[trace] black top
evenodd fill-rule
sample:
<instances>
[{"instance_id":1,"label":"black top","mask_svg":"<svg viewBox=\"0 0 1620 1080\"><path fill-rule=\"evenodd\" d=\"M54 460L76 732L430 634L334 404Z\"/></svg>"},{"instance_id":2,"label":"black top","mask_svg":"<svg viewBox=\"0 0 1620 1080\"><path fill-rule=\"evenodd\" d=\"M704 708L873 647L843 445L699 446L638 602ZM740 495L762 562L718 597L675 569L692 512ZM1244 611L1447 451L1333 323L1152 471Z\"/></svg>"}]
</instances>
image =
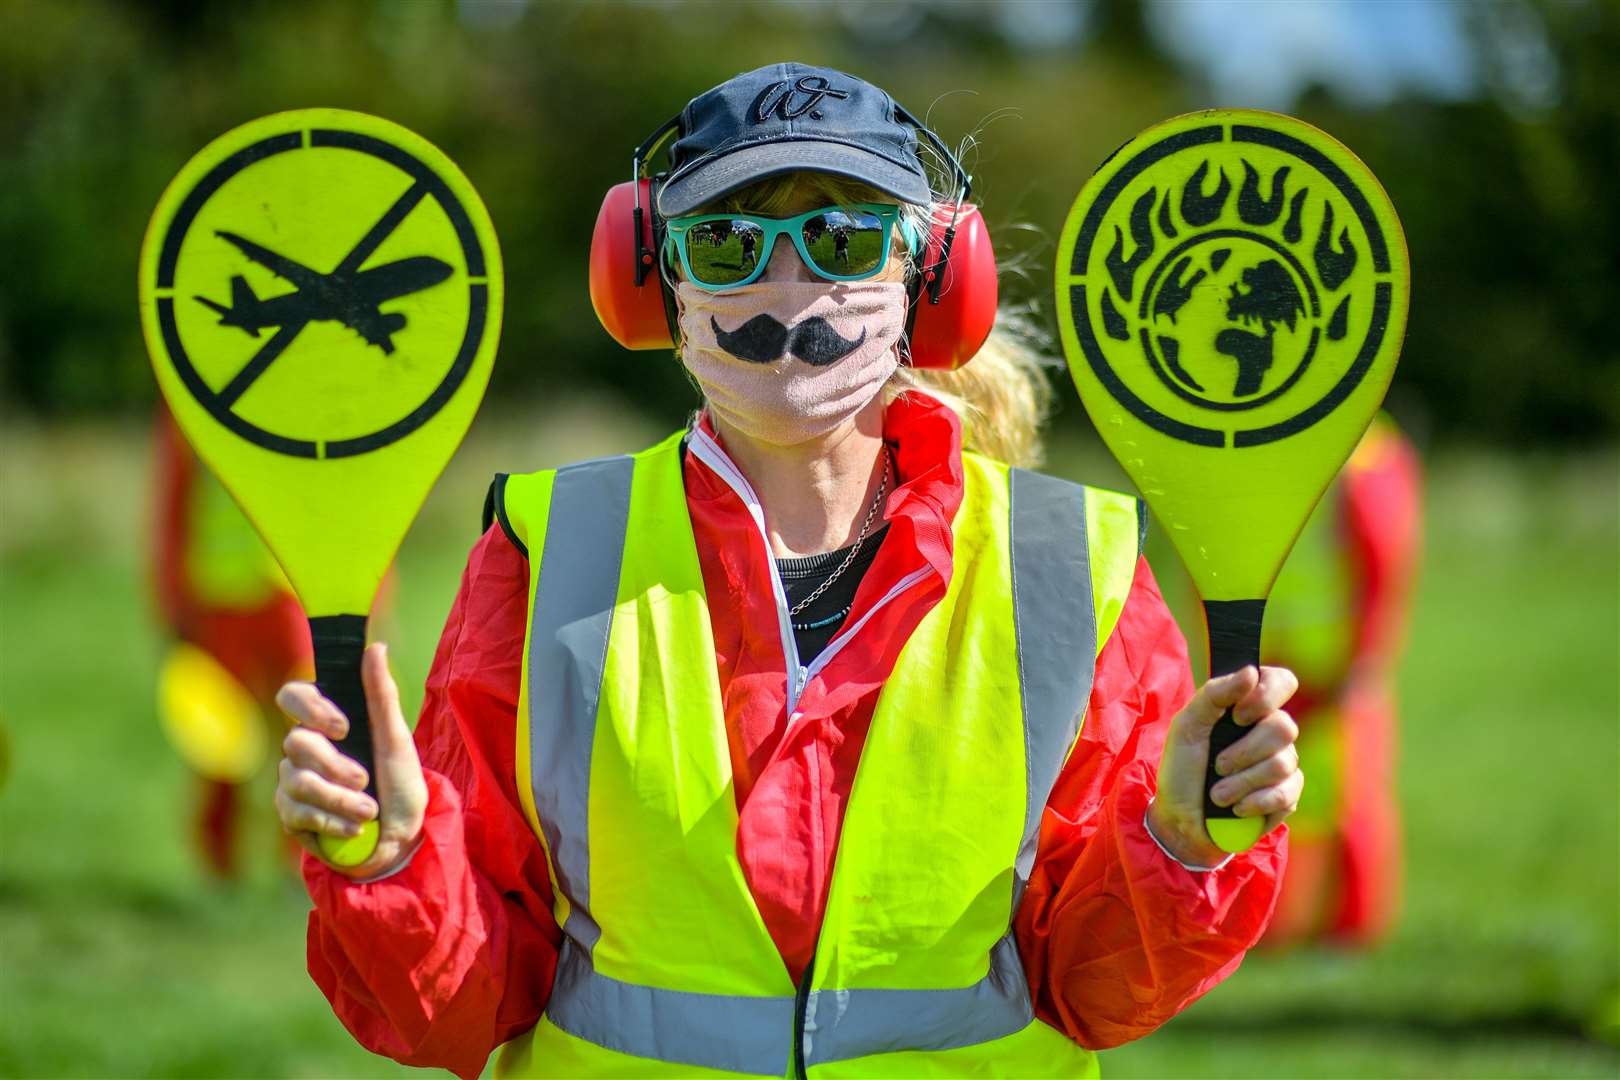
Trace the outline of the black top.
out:
<instances>
[{"instance_id":1,"label":"black top","mask_svg":"<svg viewBox=\"0 0 1620 1080\"><path fill-rule=\"evenodd\" d=\"M808 665L842 629L861 580L876 554L888 527L886 522L867 537L849 567L817 598L791 619L801 665ZM790 610L836 572L849 552L850 546L838 550L802 558L784 558L776 560Z\"/></svg>"}]
</instances>

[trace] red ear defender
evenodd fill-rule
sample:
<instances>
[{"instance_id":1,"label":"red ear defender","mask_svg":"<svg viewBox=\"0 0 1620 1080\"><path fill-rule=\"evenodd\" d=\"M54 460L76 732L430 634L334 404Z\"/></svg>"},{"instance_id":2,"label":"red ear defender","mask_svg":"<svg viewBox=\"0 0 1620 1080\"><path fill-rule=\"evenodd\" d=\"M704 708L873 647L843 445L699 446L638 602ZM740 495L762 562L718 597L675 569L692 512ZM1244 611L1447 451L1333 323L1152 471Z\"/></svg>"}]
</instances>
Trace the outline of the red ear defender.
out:
<instances>
[{"instance_id":1,"label":"red ear defender","mask_svg":"<svg viewBox=\"0 0 1620 1080\"><path fill-rule=\"evenodd\" d=\"M917 130L952 168L953 202L935 208L917 279L911 283L907 328L911 367L950 370L966 364L982 346L994 322L998 297L995 259L988 232L976 206L966 201L971 193L971 177L938 136L900 106L891 102L897 119ZM606 195L596 221L591 250L589 283L593 308L607 332L628 350L673 348L675 306L661 276L661 229L655 227L653 180L643 177L648 156L680 126L684 113L669 119L642 142L632 154L632 181L615 185Z\"/></svg>"},{"instance_id":2,"label":"red ear defender","mask_svg":"<svg viewBox=\"0 0 1620 1080\"><path fill-rule=\"evenodd\" d=\"M917 368L950 370L961 367L975 355L987 337L994 322L998 299L996 264L989 234L976 205L965 203L958 208L953 204L937 204L925 251L919 261L921 279L917 282L909 320L910 366ZM956 213L954 230L950 229L953 209ZM945 258L941 267L942 247Z\"/></svg>"},{"instance_id":3,"label":"red ear defender","mask_svg":"<svg viewBox=\"0 0 1620 1080\"><path fill-rule=\"evenodd\" d=\"M975 204L963 204L958 212L946 262L939 266L953 205L937 205L928 243L918 262L923 269L909 316L910 365L917 368L952 370L966 364L981 347L994 322L998 299L996 264L989 233ZM640 244L636 243L635 193L629 181L613 186L605 196L595 224L591 248L589 282L592 305L601 324L620 345L633 351L673 348L654 241L649 179L640 182ZM938 280L937 303L930 301L934 291L930 273Z\"/></svg>"},{"instance_id":4,"label":"red ear defender","mask_svg":"<svg viewBox=\"0 0 1620 1080\"><path fill-rule=\"evenodd\" d=\"M631 350L671 349L673 345L660 279L659 254L654 243L653 216L649 179L640 179L639 222L635 187L629 182L618 183L607 192L595 223L590 258L589 284L592 306L605 329L621 346Z\"/></svg>"}]
</instances>

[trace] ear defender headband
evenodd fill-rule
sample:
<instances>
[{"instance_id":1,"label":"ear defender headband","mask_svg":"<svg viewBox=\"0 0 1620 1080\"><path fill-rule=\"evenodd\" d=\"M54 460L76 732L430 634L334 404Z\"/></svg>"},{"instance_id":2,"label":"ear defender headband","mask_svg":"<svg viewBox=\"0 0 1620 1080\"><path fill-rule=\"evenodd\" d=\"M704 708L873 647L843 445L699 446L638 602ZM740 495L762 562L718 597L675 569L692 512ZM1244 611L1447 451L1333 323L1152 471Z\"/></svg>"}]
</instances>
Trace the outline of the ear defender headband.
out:
<instances>
[{"instance_id":1,"label":"ear defender headband","mask_svg":"<svg viewBox=\"0 0 1620 1080\"><path fill-rule=\"evenodd\" d=\"M902 234L919 269L907 279L909 301L906 336L911 367L950 370L966 364L984 343L994 321L998 298L996 263L989 235L977 206L968 202L972 179L938 136L897 105L896 117L917 130L950 165L957 190L952 204L936 206L925 242L902 220ZM594 226L588 283L594 311L611 337L629 350L670 349L679 336L675 299L661 271L665 224L656 210L656 196L665 174L646 176L646 159L679 124L679 115L659 127L633 151L631 181L615 185L606 194Z\"/></svg>"}]
</instances>

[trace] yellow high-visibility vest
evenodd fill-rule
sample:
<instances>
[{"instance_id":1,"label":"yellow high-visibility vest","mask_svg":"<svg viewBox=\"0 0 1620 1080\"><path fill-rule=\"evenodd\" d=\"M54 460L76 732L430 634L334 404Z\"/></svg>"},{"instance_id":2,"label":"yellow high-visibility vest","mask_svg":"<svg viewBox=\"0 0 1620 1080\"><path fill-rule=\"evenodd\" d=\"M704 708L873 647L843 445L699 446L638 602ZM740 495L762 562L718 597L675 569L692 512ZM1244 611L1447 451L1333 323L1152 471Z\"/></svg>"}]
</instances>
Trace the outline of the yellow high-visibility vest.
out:
<instances>
[{"instance_id":1,"label":"yellow high-visibility vest","mask_svg":"<svg viewBox=\"0 0 1620 1080\"><path fill-rule=\"evenodd\" d=\"M913 631L878 698L844 819L814 964L796 987L754 902L735 851L738 817L711 623L682 480L682 432L645 452L502 480L495 506L504 527L531 556L529 622L518 710L517 779L525 813L548 856L564 943L547 1011L538 1025L500 1050L498 1076L1096 1076L1096 1057L1035 1017L1011 925L1035 858L1042 809L1082 725L1097 655L1112 632L1132 582L1143 522L1138 502L964 454L966 492L954 522L954 568L946 594ZM711 439L696 430L689 446L752 502L754 494ZM789 670L789 716L805 683L859 626L848 626L808 669ZM784 652L796 667L790 626L783 620Z\"/></svg>"}]
</instances>

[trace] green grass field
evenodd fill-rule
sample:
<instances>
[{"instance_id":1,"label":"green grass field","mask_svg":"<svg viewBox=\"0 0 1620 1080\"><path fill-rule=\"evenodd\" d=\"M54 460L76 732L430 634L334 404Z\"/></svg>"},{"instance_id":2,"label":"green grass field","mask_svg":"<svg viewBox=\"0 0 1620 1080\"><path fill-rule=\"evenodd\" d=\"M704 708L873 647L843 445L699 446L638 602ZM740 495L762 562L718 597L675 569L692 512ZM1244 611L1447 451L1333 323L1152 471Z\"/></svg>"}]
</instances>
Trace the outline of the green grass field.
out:
<instances>
[{"instance_id":1,"label":"green grass field","mask_svg":"<svg viewBox=\"0 0 1620 1080\"><path fill-rule=\"evenodd\" d=\"M1103 1055L1104 1074L1115 1077L1615 1077L1620 1053L1585 1033L1600 1002L1620 988L1620 631L1617 601L1620 511L1614 454L1581 459L1450 456L1430 464L1426 558L1403 678L1402 795L1408 858L1405 917L1386 946L1366 955L1311 951L1252 956L1236 976L1152 1038ZM163 643L150 614L144 568L146 457L143 431L105 427L46 430L8 419L0 428L0 723L9 737L10 765L0 802L0 1076L389 1076L408 1071L354 1047L303 970L304 893L276 864L267 779L255 836L256 872L234 888L208 884L184 844L190 787L154 720L153 673ZM537 467L636 445L650 434L602 406L580 403L539 419L481 419L400 555L395 611L384 627L408 701L414 702L476 525L487 476L497 468ZM1051 471L1107 483L1113 475L1090 446L1060 446Z\"/></svg>"}]
</instances>

